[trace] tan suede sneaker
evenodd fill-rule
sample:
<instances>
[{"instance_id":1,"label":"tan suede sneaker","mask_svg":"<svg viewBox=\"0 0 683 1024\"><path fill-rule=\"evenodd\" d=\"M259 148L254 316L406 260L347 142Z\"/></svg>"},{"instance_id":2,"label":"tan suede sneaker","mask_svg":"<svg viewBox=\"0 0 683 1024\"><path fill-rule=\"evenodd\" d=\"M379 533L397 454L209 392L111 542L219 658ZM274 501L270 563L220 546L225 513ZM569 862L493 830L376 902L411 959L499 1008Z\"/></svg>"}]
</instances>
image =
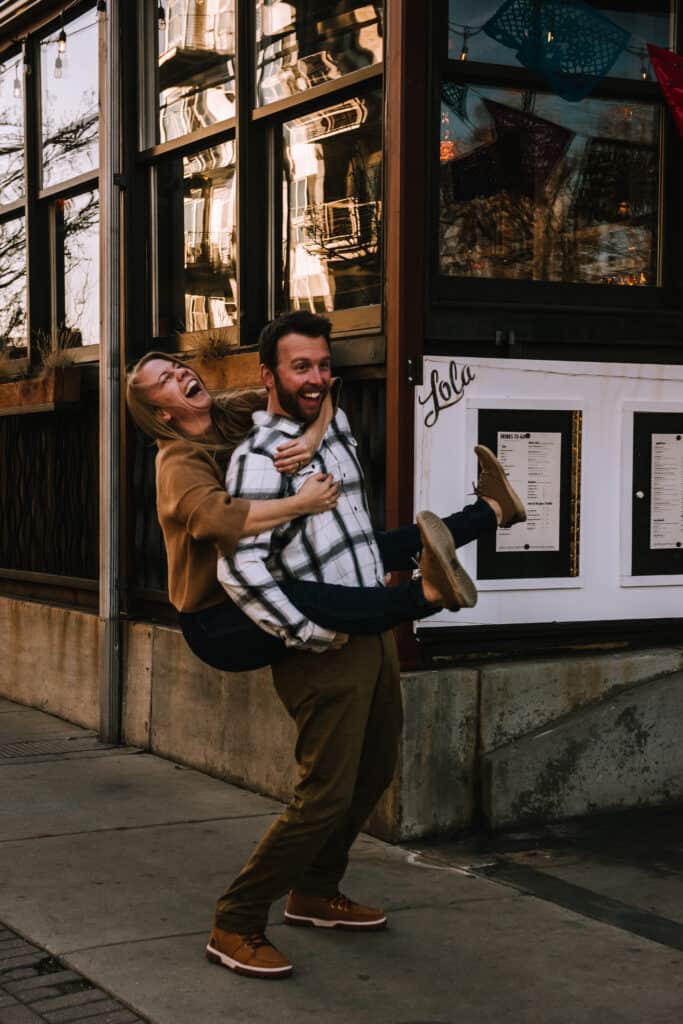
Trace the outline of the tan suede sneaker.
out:
<instances>
[{"instance_id":1,"label":"tan suede sneaker","mask_svg":"<svg viewBox=\"0 0 683 1024\"><path fill-rule=\"evenodd\" d=\"M464 607L475 607L477 600L477 593L475 585L458 560L452 535L442 520L431 511L421 511L416 518L422 540L422 553L420 558L419 567L423 580L436 590L439 596L438 603L452 611Z\"/></svg>"},{"instance_id":2,"label":"tan suede sneaker","mask_svg":"<svg viewBox=\"0 0 683 1024\"><path fill-rule=\"evenodd\" d=\"M341 894L331 898L309 896L294 890L289 893L284 916L286 924L311 927L338 928L353 930L361 929L367 931L384 929L388 921L381 910L356 903Z\"/></svg>"},{"instance_id":3,"label":"tan suede sneaker","mask_svg":"<svg viewBox=\"0 0 683 1024\"><path fill-rule=\"evenodd\" d=\"M510 484L502 465L493 452L487 447L483 445L476 445L474 450L479 462L479 478L477 483L474 487L474 492L480 497L488 497L498 502L501 507L502 517L500 526L507 527L526 521L526 511L523 503Z\"/></svg>"},{"instance_id":4,"label":"tan suede sneaker","mask_svg":"<svg viewBox=\"0 0 683 1024\"><path fill-rule=\"evenodd\" d=\"M226 967L242 975L264 978L280 978L290 976L294 968L289 960L267 940L264 933L258 932L247 935L243 934L228 932L214 926L206 950L207 960Z\"/></svg>"}]
</instances>

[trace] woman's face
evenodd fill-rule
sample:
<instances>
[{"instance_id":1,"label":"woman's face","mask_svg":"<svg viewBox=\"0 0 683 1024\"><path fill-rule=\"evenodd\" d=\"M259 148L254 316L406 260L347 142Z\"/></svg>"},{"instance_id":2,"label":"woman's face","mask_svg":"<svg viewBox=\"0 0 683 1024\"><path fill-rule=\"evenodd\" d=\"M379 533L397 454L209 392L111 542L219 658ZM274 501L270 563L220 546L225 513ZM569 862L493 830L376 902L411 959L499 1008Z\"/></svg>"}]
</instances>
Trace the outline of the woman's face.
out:
<instances>
[{"instance_id":1,"label":"woman's face","mask_svg":"<svg viewBox=\"0 0 683 1024\"><path fill-rule=\"evenodd\" d=\"M137 377L138 384L145 389L150 402L157 407L160 418L165 422L171 424L182 433L191 434L199 434L205 432L210 425L211 397L200 379L187 367L166 359L154 358L145 363L138 372Z\"/></svg>"}]
</instances>

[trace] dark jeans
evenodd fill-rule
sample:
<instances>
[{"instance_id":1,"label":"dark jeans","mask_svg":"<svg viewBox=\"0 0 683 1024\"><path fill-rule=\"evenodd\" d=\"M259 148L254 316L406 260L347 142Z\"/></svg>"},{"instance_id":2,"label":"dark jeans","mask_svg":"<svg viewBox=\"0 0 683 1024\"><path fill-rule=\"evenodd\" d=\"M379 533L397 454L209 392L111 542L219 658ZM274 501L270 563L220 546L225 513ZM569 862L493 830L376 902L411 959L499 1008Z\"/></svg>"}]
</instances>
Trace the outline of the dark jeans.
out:
<instances>
[{"instance_id":1,"label":"dark jeans","mask_svg":"<svg viewBox=\"0 0 683 1024\"><path fill-rule=\"evenodd\" d=\"M420 581L411 581L390 587L351 587L296 580L284 580L279 582L282 590L295 606L311 620L327 629L353 634L379 634L401 623L425 618L439 610L424 599ZM211 666L226 671L241 671L258 668L278 662L288 651L283 641L262 630L231 601L227 600L197 613L180 613L180 624L186 641L196 655ZM412 570L421 544L418 526L409 526L375 534L386 572ZM495 515L487 503L480 499L460 512L444 518L458 548L497 527Z\"/></svg>"}]
</instances>

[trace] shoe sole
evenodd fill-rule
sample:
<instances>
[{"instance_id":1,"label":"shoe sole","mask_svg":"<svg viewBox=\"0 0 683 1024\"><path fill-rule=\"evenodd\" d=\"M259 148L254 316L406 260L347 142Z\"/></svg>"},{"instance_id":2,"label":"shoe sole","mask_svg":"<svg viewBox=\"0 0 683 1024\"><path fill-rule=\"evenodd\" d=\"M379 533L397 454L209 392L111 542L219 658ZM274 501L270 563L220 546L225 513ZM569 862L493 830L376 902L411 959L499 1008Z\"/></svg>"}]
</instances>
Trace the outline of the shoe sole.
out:
<instances>
[{"instance_id":1,"label":"shoe sole","mask_svg":"<svg viewBox=\"0 0 683 1024\"><path fill-rule=\"evenodd\" d=\"M440 518L430 511L424 511L417 514L416 521L421 530L422 534L437 562L442 576L442 581L434 581L438 589L442 591L450 590L455 596L456 602L446 606L452 610L463 607L471 608L476 605L478 596L476 587L467 573L459 562L451 533Z\"/></svg>"},{"instance_id":2,"label":"shoe sole","mask_svg":"<svg viewBox=\"0 0 683 1024\"><path fill-rule=\"evenodd\" d=\"M506 473L496 455L486 445L476 445L474 450L479 461L483 463L489 473L495 473L501 486L504 490L513 510L512 515L499 524L504 528L526 521L527 517L525 507L519 496L510 484ZM495 496L487 495L495 500Z\"/></svg>"},{"instance_id":3,"label":"shoe sole","mask_svg":"<svg viewBox=\"0 0 683 1024\"><path fill-rule=\"evenodd\" d=\"M304 927L337 928L348 930L356 930L361 929L366 931L375 930L381 930L385 929L387 925L387 921L386 916L378 920L367 922L352 922L345 920L337 919L331 920L318 918L310 916L295 915L285 911L284 918L286 924Z\"/></svg>"},{"instance_id":4,"label":"shoe sole","mask_svg":"<svg viewBox=\"0 0 683 1024\"><path fill-rule=\"evenodd\" d=\"M273 968L251 967L240 962L217 950L209 944L206 948L207 959L211 962L227 968L241 975L269 979L275 979L290 976L293 970L292 964L286 967Z\"/></svg>"}]
</instances>

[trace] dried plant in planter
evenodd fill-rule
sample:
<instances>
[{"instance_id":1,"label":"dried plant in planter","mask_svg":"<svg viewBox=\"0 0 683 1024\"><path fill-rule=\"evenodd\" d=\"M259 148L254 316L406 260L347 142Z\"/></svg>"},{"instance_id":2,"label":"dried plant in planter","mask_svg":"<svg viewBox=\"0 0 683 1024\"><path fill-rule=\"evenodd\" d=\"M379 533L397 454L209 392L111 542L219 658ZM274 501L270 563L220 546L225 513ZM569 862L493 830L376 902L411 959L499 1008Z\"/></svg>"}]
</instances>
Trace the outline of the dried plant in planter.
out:
<instances>
[{"instance_id":1,"label":"dried plant in planter","mask_svg":"<svg viewBox=\"0 0 683 1024\"><path fill-rule=\"evenodd\" d=\"M79 330L61 326L58 330L54 344L50 333L42 330L35 331L33 340L34 348L38 355L34 376L41 378L47 376L59 368L74 364L73 349L81 347L82 343L82 336Z\"/></svg>"},{"instance_id":2,"label":"dried plant in planter","mask_svg":"<svg viewBox=\"0 0 683 1024\"><path fill-rule=\"evenodd\" d=\"M219 360L234 350L236 346L234 342L220 336L220 334L211 334L198 340L196 349L198 358L202 362L210 362Z\"/></svg>"}]
</instances>

